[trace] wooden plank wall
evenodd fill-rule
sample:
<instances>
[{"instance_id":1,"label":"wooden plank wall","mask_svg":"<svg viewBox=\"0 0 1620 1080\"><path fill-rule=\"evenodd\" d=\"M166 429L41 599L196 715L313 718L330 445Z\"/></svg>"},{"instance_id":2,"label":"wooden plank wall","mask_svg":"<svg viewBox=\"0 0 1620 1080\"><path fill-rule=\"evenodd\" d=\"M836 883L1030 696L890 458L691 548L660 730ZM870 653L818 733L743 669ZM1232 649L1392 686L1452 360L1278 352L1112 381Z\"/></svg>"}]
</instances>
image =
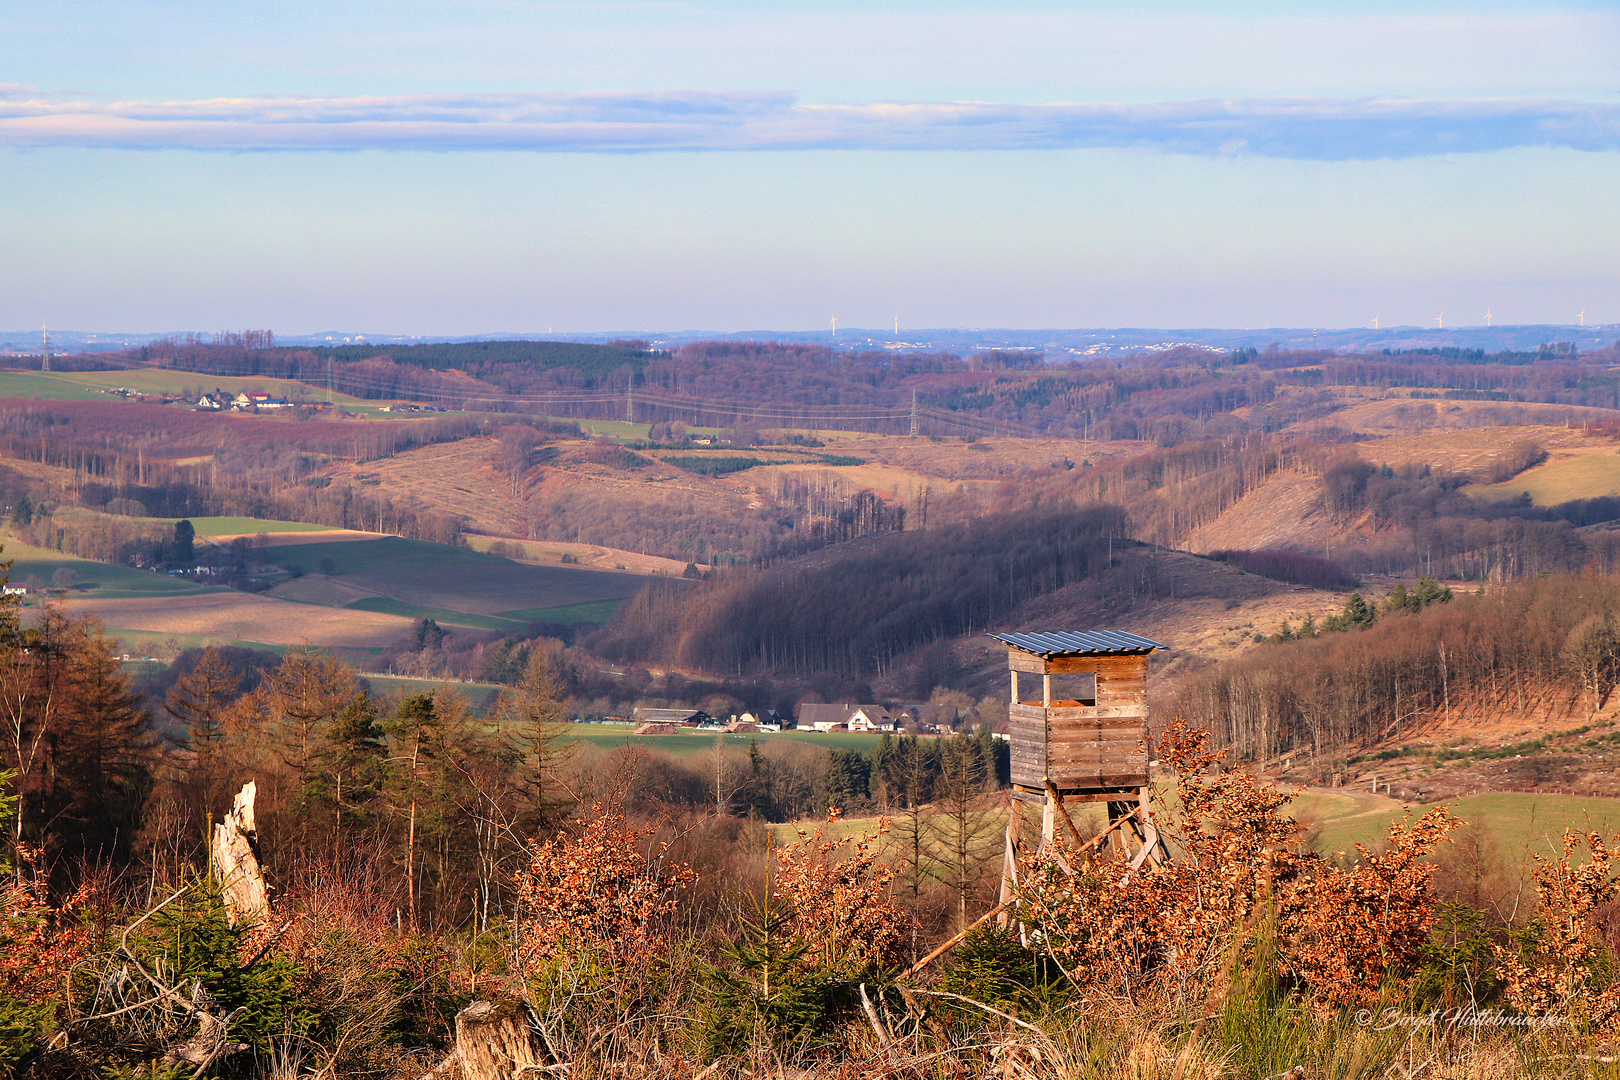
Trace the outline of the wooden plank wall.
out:
<instances>
[{"instance_id":1,"label":"wooden plank wall","mask_svg":"<svg viewBox=\"0 0 1620 1080\"><path fill-rule=\"evenodd\" d=\"M1051 673L1096 672L1096 706L1043 708L1015 703L1009 707L1013 782L1039 788L1047 778L1062 791L1133 786L1147 783L1146 723L1147 719L1146 679L1147 655L1042 659L1011 653L1014 670L1028 670L1029 661Z\"/></svg>"}]
</instances>

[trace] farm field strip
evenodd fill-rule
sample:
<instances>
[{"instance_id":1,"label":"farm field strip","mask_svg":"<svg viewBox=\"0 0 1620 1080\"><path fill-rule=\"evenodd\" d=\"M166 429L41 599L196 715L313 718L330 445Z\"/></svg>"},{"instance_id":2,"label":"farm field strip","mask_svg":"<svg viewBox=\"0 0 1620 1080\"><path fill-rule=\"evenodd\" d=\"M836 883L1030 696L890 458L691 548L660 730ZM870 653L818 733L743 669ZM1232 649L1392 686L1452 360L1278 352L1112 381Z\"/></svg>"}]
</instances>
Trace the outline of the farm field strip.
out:
<instances>
[{"instance_id":1,"label":"farm field strip","mask_svg":"<svg viewBox=\"0 0 1620 1080\"><path fill-rule=\"evenodd\" d=\"M378 595L359 599L343 605L343 609L396 615L417 621L432 620L439 623L485 630L500 630L515 632L523 630L526 624L514 619L468 613L456 610L414 604L391 597Z\"/></svg>"},{"instance_id":2,"label":"farm field strip","mask_svg":"<svg viewBox=\"0 0 1620 1080\"><path fill-rule=\"evenodd\" d=\"M330 558L333 572L344 584L407 604L502 618L501 612L624 600L638 590L644 579L638 575L566 566L536 565L516 562L464 548L392 537L374 540L328 544L289 545L268 550L267 557L280 566L297 565L310 572Z\"/></svg>"},{"instance_id":3,"label":"farm field strip","mask_svg":"<svg viewBox=\"0 0 1620 1080\"><path fill-rule=\"evenodd\" d=\"M543 622L567 624L583 621L605 624L614 614L623 601L617 600L606 600L579 604L509 610L498 613L499 617L523 623Z\"/></svg>"},{"instance_id":4,"label":"farm field strip","mask_svg":"<svg viewBox=\"0 0 1620 1080\"><path fill-rule=\"evenodd\" d=\"M777 741L820 746L826 748L852 749L870 753L879 743L881 735L867 733L827 733L788 731L778 733L732 734L684 729L676 734L658 735L635 735L633 724L580 723L568 726L566 730L582 743L605 748L618 748L628 746L647 746L683 756L713 751L717 743L728 749L745 749L751 740L757 740L762 747Z\"/></svg>"},{"instance_id":5,"label":"farm field strip","mask_svg":"<svg viewBox=\"0 0 1620 1080\"><path fill-rule=\"evenodd\" d=\"M1620 455L1611 447L1594 447L1585 452L1561 452L1546 463L1531 468L1509 480L1494 485L1470 486L1465 491L1483 499L1514 499L1527 491L1535 505L1552 505L1573 500L1620 494Z\"/></svg>"},{"instance_id":6,"label":"farm field strip","mask_svg":"<svg viewBox=\"0 0 1620 1080\"><path fill-rule=\"evenodd\" d=\"M120 599L70 598L61 606L70 614L92 614L105 625L162 634L197 635L211 639L262 642L270 644L384 648L410 632L414 621L397 616L304 604L230 591L221 591L198 595Z\"/></svg>"},{"instance_id":7,"label":"farm field strip","mask_svg":"<svg viewBox=\"0 0 1620 1080\"><path fill-rule=\"evenodd\" d=\"M0 558L14 561L9 577L13 583L27 583L34 579L42 587L51 587L57 570L68 569L75 575L74 591L95 590L97 596L110 596L113 591L126 596L169 596L214 593L220 589L154 572L89 560L29 545L11 537L2 537L0 541Z\"/></svg>"}]
</instances>

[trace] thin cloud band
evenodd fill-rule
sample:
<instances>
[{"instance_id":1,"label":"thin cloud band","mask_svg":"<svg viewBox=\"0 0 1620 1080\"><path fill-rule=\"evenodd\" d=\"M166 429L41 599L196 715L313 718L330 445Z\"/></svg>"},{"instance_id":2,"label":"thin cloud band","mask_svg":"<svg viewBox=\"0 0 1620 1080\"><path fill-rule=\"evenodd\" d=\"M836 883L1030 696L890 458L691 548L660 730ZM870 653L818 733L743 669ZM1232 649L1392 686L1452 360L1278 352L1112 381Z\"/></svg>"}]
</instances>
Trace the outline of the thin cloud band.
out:
<instances>
[{"instance_id":1,"label":"thin cloud band","mask_svg":"<svg viewBox=\"0 0 1620 1080\"><path fill-rule=\"evenodd\" d=\"M634 153L810 150L1051 150L1081 148L1127 148L1174 153L1324 160L1402 158L1547 146L1608 153L1620 149L1620 105L1548 100L1266 99L1131 103L878 102L851 104L800 104L788 93L652 92L312 97L274 96L186 101L91 102L56 100L25 87L0 86L0 147L19 149L63 147L246 152L394 150Z\"/></svg>"}]
</instances>

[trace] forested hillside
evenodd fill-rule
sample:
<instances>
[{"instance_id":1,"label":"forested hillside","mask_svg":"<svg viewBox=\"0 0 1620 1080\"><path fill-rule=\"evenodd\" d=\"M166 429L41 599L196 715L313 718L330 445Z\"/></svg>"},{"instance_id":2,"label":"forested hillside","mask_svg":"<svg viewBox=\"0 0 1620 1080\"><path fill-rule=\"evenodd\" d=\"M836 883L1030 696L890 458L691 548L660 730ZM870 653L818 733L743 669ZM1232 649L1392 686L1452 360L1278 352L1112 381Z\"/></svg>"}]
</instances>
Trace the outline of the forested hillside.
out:
<instances>
[{"instance_id":1,"label":"forested hillside","mask_svg":"<svg viewBox=\"0 0 1620 1080\"><path fill-rule=\"evenodd\" d=\"M1614 348L1583 354L1566 344L1550 343L1537 352L1477 353L1466 350L1423 350L1372 354L1250 349L1227 354L1191 347L1149 351L1122 359L1048 361L1040 352L989 352L971 355L839 351L824 347L763 342L700 342L666 352L647 351L644 341L601 346L538 341L309 349L277 348L270 334L259 332L159 342L127 354L125 361L220 375L258 374L298 378L362 397L419 397L461 406L607 419L633 415L642 422L674 421L721 426L846 426L890 434L908 430L914 397L925 431L941 434L1028 434L1177 443L1240 433L1264 433L1332 415L1345 406L1337 391L1350 387L1397 389L1418 399L1526 402L1620 409L1620 377L1613 372Z\"/></svg>"},{"instance_id":2,"label":"forested hillside","mask_svg":"<svg viewBox=\"0 0 1620 1080\"><path fill-rule=\"evenodd\" d=\"M824 671L846 676L883 673L900 655L938 640L986 630L1024 601L1082 579L1108 565L1115 545L1124 545L1128 519L1116 506L1001 514L922 531L873 536L764 570L744 569L717 575L691 591L655 583L622 609L595 645L606 655L622 659L655 660L716 672L777 672L800 677Z\"/></svg>"},{"instance_id":3,"label":"forested hillside","mask_svg":"<svg viewBox=\"0 0 1620 1080\"><path fill-rule=\"evenodd\" d=\"M1438 590L1425 603L1402 587L1381 611L1368 604L1336 626L1294 628L1294 635L1273 640L1188 682L1167 709L1210 731L1244 759L1263 761L1294 753L1321 762L1324 784L1341 756L1384 743L1419 740L1443 743L1472 731L1502 732L1516 720L1536 730L1575 725L1609 706L1620 675L1620 578L1588 574L1545 578L1453 596Z\"/></svg>"}]
</instances>

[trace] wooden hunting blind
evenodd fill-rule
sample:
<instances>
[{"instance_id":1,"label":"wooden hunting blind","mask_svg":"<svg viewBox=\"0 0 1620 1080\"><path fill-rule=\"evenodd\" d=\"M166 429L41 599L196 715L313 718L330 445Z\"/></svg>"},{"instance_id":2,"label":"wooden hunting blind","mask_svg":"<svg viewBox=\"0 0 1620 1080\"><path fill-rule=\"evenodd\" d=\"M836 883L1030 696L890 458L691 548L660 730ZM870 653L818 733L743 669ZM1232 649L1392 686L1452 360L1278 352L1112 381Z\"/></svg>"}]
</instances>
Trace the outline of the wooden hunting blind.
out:
<instances>
[{"instance_id":1,"label":"wooden hunting blind","mask_svg":"<svg viewBox=\"0 0 1620 1080\"><path fill-rule=\"evenodd\" d=\"M1132 874L1148 863L1163 864L1172 856L1153 819L1149 781L1147 678L1148 656L1167 645L1119 631L992 633L1007 646L1012 690L1009 707L1012 786L998 905L972 926L994 917L1003 926L1017 919L1020 859L1026 851L1022 825L1022 803L1042 803L1041 851L1050 851L1064 873L1076 873L1072 857L1090 862L1110 847ZM1064 804L1072 802L1106 802L1107 828L1089 839L1082 836ZM965 939L971 925L927 955L907 972L913 974ZM1058 843L1057 824L1061 819L1073 848ZM1019 938L1027 942L1025 926L1019 922Z\"/></svg>"},{"instance_id":2,"label":"wooden hunting blind","mask_svg":"<svg viewBox=\"0 0 1620 1080\"><path fill-rule=\"evenodd\" d=\"M1011 684L1009 719L1012 782L1015 794L1044 803L1050 785L1063 799L1133 794L1148 783L1146 674L1149 654L1165 645L1133 634L1113 631L1007 633L989 635L1007 644Z\"/></svg>"}]
</instances>

